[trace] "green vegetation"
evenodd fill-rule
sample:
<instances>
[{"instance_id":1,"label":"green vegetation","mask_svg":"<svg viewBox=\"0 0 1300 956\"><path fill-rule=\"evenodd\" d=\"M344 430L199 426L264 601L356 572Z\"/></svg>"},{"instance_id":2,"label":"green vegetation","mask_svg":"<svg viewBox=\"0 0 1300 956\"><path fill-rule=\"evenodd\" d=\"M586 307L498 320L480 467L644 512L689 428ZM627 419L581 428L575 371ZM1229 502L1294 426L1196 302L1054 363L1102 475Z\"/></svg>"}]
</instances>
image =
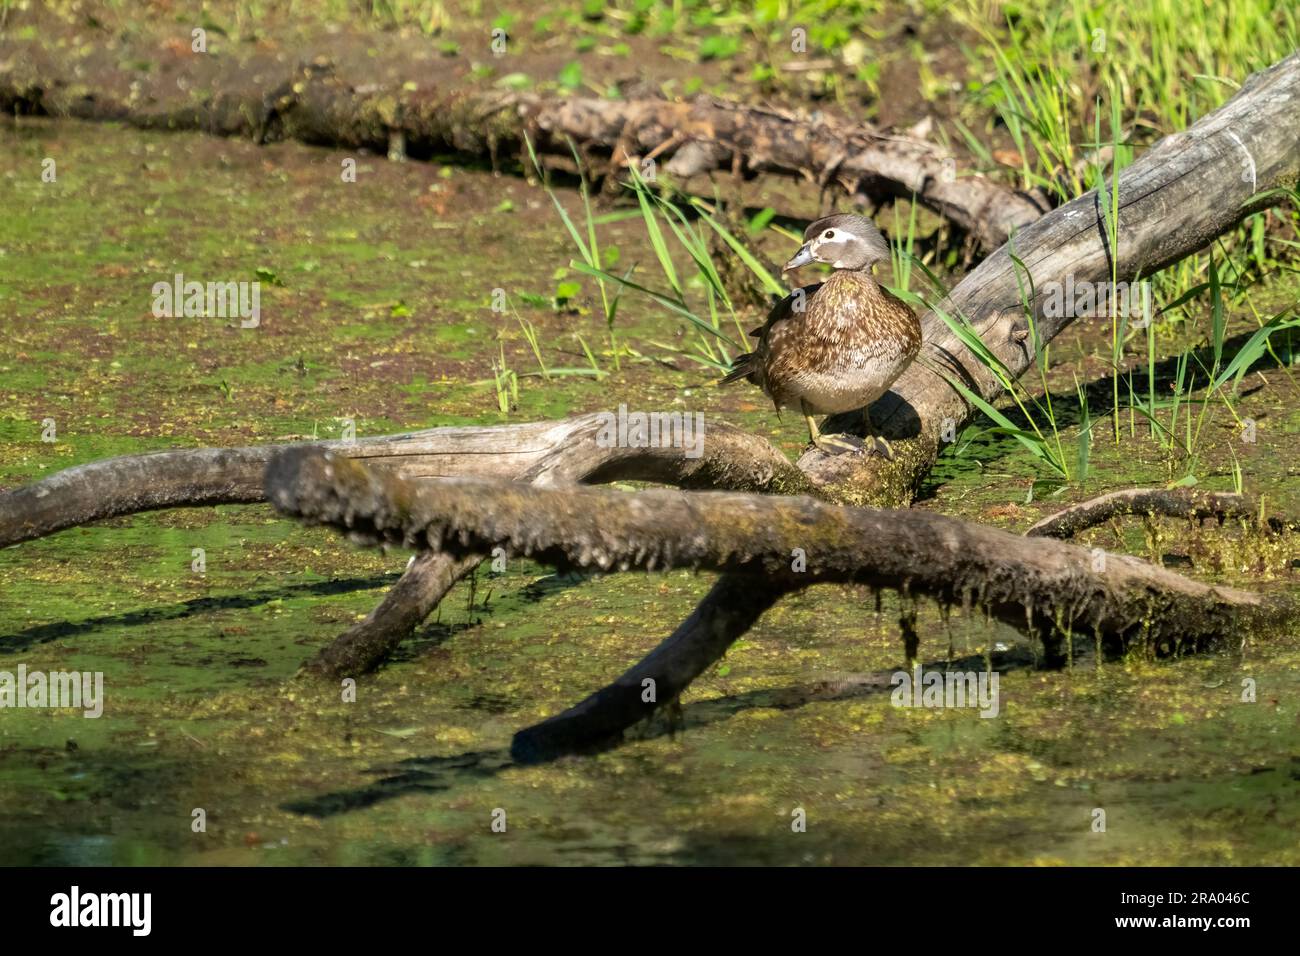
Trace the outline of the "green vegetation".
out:
<instances>
[{"instance_id":1,"label":"green vegetation","mask_svg":"<svg viewBox=\"0 0 1300 956\"><path fill-rule=\"evenodd\" d=\"M884 697L818 689L902 664L898 619L913 613L925 662L1029 646L1007 628L888 593L819 586L778 605L684 696L685 733L649 727L617 752L540 767L513 767L504 754L512 731L565 708L642 656L687 615L713 582L689 573L563 577L523 560L459 585L400 655L344 705L336 688L292 681L299 665L375 605L407 560L280 520L264 506L167 511L105 521L0 552L0 668L102 670L109 699L103 720L24 710L0 717L0 839L6 863L389 863L1300 864L1294 791L1300 637L1281 633L1229 653L1155 662L1138 656L1098 668L1079 647L1077 666L1054 674L1016 667L1002 675L1003 716L891 708ZM793 458L807 439L797 415L778 418L755 390L708 388L764 314L757 300L781 290L762 262L783 260L818 201L816 185L757 180L707 199L633 169L600 195L577 157L574 176L537 182L450 162L359 158L357 183L339 183L339 150L24 118L3 125L5 211L0 217L0 488L100 457L184 445L231 445L338 436L348 418L362 436L434 426L540 420L630 405L702 411L766 436ZM214 47L259 40L297 50L330 18L357 32L363 64L409 34L462 82L618 95L633 62L662 92L776 98L909 124L929 113L961 164L1060 200L1109 183L1147 144L1219 104L1247 72L1296 46L1294 6L1247 1L1226 18L1201 5L1058 0L997 6L916 2L510 4L235 0L202 7ZM1020 532L1060 504L1119 487L1183 482L1252 492L1270 509L1300 513L1294 446L1300 423L1295 372L1300 194L1152 281L1157 314L1142 328L1121 314L1077 323L1049 347L1030 329L1034 368L943 454L917 505ZM1135 519L1086 532L1080 544L1165 561L1199 578L1271 594L1295 589L1295 553L1245 528ZM904 200L876 216L894 244L890 286L919 305L936 303L961 272L962 251L942 223ZM154 319L149 287L179 271L197 278L262 279L263 325L254 331L209 318ZM155 27L187 38L195 16L172 7L160 26L124 0L95 5L99 27L85 24L85 4L51 0L40 24L66 22L68 49L136 37L157 58ZM809 25L807 57L833 66L786 71L792 22ZM30 11L5 1L0 13L16 36L34 28ZM789 841L789 811L801 805L813 822L796 847ZM488 48L492 27L508 31L512 54L496 60ZM1108 834L1090 834L1090 809L1109 808ZM505 838L487 828L493 807L511 814ZM40 182L41 159L58 157L58 183ZM192 808L208 809L208 834L190 831ZM1258 703L1241 702L1242 678L1258 682ZM1108 191L1110 236L1125 227ZM965 316L943 316L960 336Z\"/></svg>"}]
</instances>

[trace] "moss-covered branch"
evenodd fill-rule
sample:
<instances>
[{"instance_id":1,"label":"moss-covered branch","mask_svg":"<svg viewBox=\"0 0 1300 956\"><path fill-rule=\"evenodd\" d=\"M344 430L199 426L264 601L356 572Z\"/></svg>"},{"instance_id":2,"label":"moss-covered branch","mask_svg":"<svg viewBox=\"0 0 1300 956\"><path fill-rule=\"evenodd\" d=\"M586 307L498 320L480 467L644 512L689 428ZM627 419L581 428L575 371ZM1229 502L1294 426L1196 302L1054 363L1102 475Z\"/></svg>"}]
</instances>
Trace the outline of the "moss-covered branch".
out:
<instances>
[{"instance_id":1,"label":"moss-covered branch","mask_svg":"<svg viewBox=\"0 0 1300 956\"><path fill-rule=\"evenodd\" d=\"M292 139L320 145L490 157L523 157L525 136L532 137L540 154L570 165L575 145L598 172L610 173L652 157L679 178L721 170L809 179L876 199L913 197L974 236L988 250L1002 244L1014 230L1036 220L1044 210L1024 195L983 176L957 171L955 161L938 145L820 113L813 115L726 103L704 95L691 101L542 96L524 92L448 87L412 69L404 82L365 85L349 81L328 60L314 60L290 71L261 69L250 75L237 60L225 61L223 70L205 76L204 85L215 91L200 100L180 99L171 73L165 83L132 74L129 96L116 96L112 85L88 91L58 56L41 59L17 57L6 66L0 58L0 106L2 110L124 122L151 129L186 129L266 141Z\"/></svg>"},{"instance_id":2,"label":"moss-covered branch","mask_svg":"<svg viewBox=\"0 0 1300 956\"><path fill-rule=\"evenodd\" d=\"M933 513L843 507L808 498L712 492L649 491L632 494L581 486L546 488L482 479L460 479L417 484L322 449L296 448L275 455L267 469L267 498L284 514L342 531L359 544L397 544L464 559L498 548L561 568L660 570L683 567L724 572L724 581L667 643L620 680L576 709L581 733L553 728L538 733L569 741L603 739L653 712L629 697L649 677L667 689L660 702L674 696L746 629L778 595L819 582L855 583L929 596L944 604L981 607L992 616L1044 642L1049 657L1059 657L1063 640L1089 635L1116 650L1141 642L1157 652L1198 649L1297 618L1295 603L1231 588L1209 586L1131 556L1106 554L1100 562L1095 552L1048 538L1027 538ZM539 737L522 747L543 746Z\"/></svg>"},{"instance_id":3,"label":"moss-covered branch","mask_svg":"<svg viewBox=\"0 0 1300 956\"><path fill-rule=\"evenodd\" d=\"M1263 515L1260 503L1250 496L1241 493L1207 491L1189 488L1156 489L1129 489L1113 492L1069 506L1041 520L1025 532L1027 536L1069 539L1079 532L1105 523L1119 516L1138 515L1185 518L1191 520L1215 519L1221 522L1231 519L1243 520L1252 524L1259 524L1277 534L1300 527L1300 522L1278 515Z\"/></svg>"}]
</instances>

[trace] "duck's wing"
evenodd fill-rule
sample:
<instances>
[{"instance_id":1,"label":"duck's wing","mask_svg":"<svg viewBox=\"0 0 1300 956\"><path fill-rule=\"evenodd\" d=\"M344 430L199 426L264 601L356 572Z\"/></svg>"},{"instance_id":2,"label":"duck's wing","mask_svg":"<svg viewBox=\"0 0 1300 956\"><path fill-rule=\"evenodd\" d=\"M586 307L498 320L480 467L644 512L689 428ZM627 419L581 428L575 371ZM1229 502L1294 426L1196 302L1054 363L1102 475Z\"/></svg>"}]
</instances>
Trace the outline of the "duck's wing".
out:
<instances>
[{"instance_id":1,"label":"duck's wing","mask_svg":"<svg viewBox=\"0 0 1300 956\"><path fill-rule=\"evenodd\" d=\"M780 349L782 341L786 340L795 331L790 321L798 316L823 284L819 283L796 289L775 305L768 315L763 325L749 331L750 336L758 339L753 351L739 355L734 359L731 368L720 383L727 384L745 379L761 387L765 392L769 392L766 374L767 361L773 349Z\"/></svg>"},{"instance_id":2,"label":"duck's wing","mask_svg":"<svg viewBox=\"0 0 1300 956\"><path fill-rule=\"evenodd\" d=\"M763 325L749 331L749 335L763 342L767 341L774 326L791 318L799 311L806 309L808 303L821 287L823 283L817 283L793 291L774 306L768 315Z\"/></svg>"}]
</instances>

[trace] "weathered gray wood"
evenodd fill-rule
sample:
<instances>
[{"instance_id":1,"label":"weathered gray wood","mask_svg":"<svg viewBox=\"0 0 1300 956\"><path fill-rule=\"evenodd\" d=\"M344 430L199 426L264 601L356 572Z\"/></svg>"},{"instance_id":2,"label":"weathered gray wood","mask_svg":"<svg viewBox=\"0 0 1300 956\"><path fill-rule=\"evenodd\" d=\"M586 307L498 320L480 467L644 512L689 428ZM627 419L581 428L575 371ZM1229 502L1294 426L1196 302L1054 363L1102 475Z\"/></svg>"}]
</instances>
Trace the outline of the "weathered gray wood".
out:
<instances>
[{"instance_id":1,"label":"weathered gray wood","mask_svg":"<svg viewBox=\"0 0 1300 956\"><path fill-rule=\"evenodd\" d=\"M555 425L535 436L510 436L532 448L500 447L500 430L456 429L457 441L494 449L501 453L494 466L507 472L501 476L544 486L576 482L594 483L618 480L654 481L691 487L794 491L810 489L803 476L764 440L732 428L705 429L701 458L691 459L675 448L601 448L596 442L601 420L592 414ZM454 585L482 561L482 555L453 558L443 553L419 553L381 603L365 618L348 629L304 666L307 672L334 677L355 676L376 668L425 619ZM430 476L433 458L406 463L402 474ZM458 456L438 460L444 472L459 467L467 474L480 474Z\"/></svg>"},{"instance_id":2,"label":"weathered gray wood","mask_svg":"<svg viewBox=\"0 0 1300 956\"><path fill-rule=\"evenodd\" d=\"M245 448L204 448L120 456L69 468L27 485L0 492L0 548L101 519L163 508L256 502L264 500L261 484L265 465L276 446Z\"/></svg>"},{"instance_id":3,"label":"weathered gray wood","mask_svg":"<svg viewBox=\"0 0 1300 956\"><path fill-rule=\"evenodd\" d=\"M410 76L413 88L350 85L328 62L313 62L276 75L262 69L256 83L232 60L225 75L207 77L202 86L221 90L200 103L178 96L174 77L132 76L132 99L117 99L109 88L86 97L76 76L62 74L60 58L46 58L39 73L18 57L0 65L0 109L130 123L143 128L192 130L254 138L260 141L284 139L385 151L396 137L410 148L485 156L524 155L524 137L531 134L539 153L571 165L572 144L607 173L652 156L677 176L687 177L720 169L792 176L881 199L912 196L975 236L986 249L995 248L1016 228L1035 220L1044 211L1032 199L993 180L957 170L955 160L936 144L818 112L814 115L732 104L702 95L688 102L653 99L622 100L441 87L436 77Z\"/></svg>"},{"instance_id":4,"label":"weathered gray wood","mask_svg":"<svg viewBox=\"0 0 1300 956\"><path fill-rule=\"evenodd\" d=\"M1252 524L1261 523L1274 533L1296 529L1300 522L1278 515L1265 516L1258 501L1249 495L1227 492L1216 492L1190 488L1140 488L1115 491L1067 507L1037 522L1024 533L1030 537L1046 536L1066 540L1083 530L1103 524L1116 517L1131 515L1174 517L1198 521L1213 518L1221 522L1232 518Z\"/></svg>"},{"instance_id":5,"label":"weathered gray wood","mask_svg":"<svg viewBox=\"0 0 1300 956\"><path fill-rule=\"evenodd\" d=\"M1199 250L1247 216L1277 201L1258 194L1300 180L1300 52L1249 78L1231 100L1184 131L1165 137L1120 174L1118 248L1115 265L1116 282L1146 277ZM1015 334L1027 331L1012 252L1021 258L1028 270L1018 281L1035 292L1031 301L1040 338L1048 343L1075 320L1045 314L1046 283L1073 277L1075 282L1109 282L1112 276L1105 198L1093 190L1024 227L960 281L938 305L951 314L965 314L983 341L1018 377L1035 361L1027 342ZM1001 395L1001 383L972 355L937 315L928 312L922 319L924 343L921 356L872 408L874 422L895 442L896 462L828 456L813 448L797 464L820 483L857 484L861 500L904 500L919 484L936 457L945 420L964 424L974 413L963 398L928 363L973 387L989 401ZM861 428L858 418L837 415L828 425L835 431Z\"/></svg>"},{"instance_id":6,"label":"weathered gray wood","mask_svg":"<svg viewBox=\"0 0 1300 956\"><path fill-rule=\"evenodd\" d=\"M267 497L278 510L312 525L330 526L361 545L397 544L464 560L497 548L565 569L656 570L683 567L724 572L724 577L688 621L664 644L608 688L516 740L523 760L601 745L679 694L782 594L821 582L854 583L926 595L944 604L977 608L1043 642L1049 656L1057 659L1065 636L1092 637L1115 650L1141 643L1157 654L1199 649L1297 620L1300 610L1292 599L1203 584L1134 557L1110 553L1099 564L1093 551L1046 537L1028 538L929 512L847 508L808 498L713 492L648 491L630 494L583 486L548 488L473 478L416 483L327 451L299 447L277 454L267 466ZM641 698L645 679L656 681L656 701ZM790 561L796 547L806 556L801 570Z\"/></svg>"},{"instance_id":7,"label":"weathered gray wood","mask_svg":"<svg viewBox=\"0 0 1300 956\"><path fill-rule=\"evenodd\" d=\"M1045 211L1034 200L982 176L964 173L958 177L955 160L934 144L903 135L885 134L864 123L849 123L822 112L812 117L796 112L743 106L702 97L688 103L651 100L625 102L578 97L549 101L531 97L514 107L535 127L549 134L542 142L562 148L569 139L583 145L615 149L616 155L635 160L664 148L665 168L683 177L720 168L811 177L821 184L840 184L849 194L864 193L876 198L914 198L971 234L988 250L1002 244L1013 231L1038 219Z\"/></svg>"},{"instance_id":8,"label":"weathered gray wood","mask_svg":"<svg viewBox=\"0 0 1300 956\"><path fill-rule=\"evenodd\" d=\"M684 448L603 446L597 439L603 424L598 413L560 421L489 427L450 427L384 437L319 444L341 455L390 468L415 481L469 474L520 480L542 485L623 480L655 481L687 487L727 488L788 493L812 490L809 481L766 440L722 423L705 423L700 457L688 457ZM265 462L287 444L246 448L181 450L124 456L66 469L35 483L0 493L0 547L104 518L168 507L262 502ZM457 581L476 567L481 558L420 554L371 613L345 631L304 665L305 672L334 677L362 675L379 665L428 615Z\"/></svg>"},{"instance_id":9,"label":"weathered gray wood","mask_svg":"<svg viewBox=\"0 0 1300 956\"><path fill-rule=\"evenodd\" d=\"M788 491L810 489L807 479L766 440L721 422L706 422L702 456L688 458L680 448L601 447L597 441L602 419L593 414L565 420L500 426L443 428L344 442L311 443L357 459L400 470L406 477L418 479L469 474L540 482L637 480L666 482L683 486ZM254 447L181 449L115 457L68 468L33 483L0 492L0 548L105 518L171 507L263 502L263 471L271 455L289 445L267 445Z\"/></svg>"}]
</instances>

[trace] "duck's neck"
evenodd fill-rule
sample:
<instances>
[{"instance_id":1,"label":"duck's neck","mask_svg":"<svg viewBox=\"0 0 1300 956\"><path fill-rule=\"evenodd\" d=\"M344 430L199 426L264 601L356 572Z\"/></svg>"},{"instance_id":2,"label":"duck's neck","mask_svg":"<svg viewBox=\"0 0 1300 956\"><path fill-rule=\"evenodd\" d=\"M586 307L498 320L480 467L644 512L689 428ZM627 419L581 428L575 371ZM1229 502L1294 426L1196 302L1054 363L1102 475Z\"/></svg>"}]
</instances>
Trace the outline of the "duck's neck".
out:
<instances>
[{"instance_id":1,"label":"duck's neck","mask_svg":"<svg viewBox=\"0 0 1300 956\"><path fill-rule=\"evenodd\" d=\"M846 268L836 269L832 274L831 278L855 285L865 294L878 294L883 290L872 274L870 265L862 268L854 269Z\"/></svg>"}]
</instances>

